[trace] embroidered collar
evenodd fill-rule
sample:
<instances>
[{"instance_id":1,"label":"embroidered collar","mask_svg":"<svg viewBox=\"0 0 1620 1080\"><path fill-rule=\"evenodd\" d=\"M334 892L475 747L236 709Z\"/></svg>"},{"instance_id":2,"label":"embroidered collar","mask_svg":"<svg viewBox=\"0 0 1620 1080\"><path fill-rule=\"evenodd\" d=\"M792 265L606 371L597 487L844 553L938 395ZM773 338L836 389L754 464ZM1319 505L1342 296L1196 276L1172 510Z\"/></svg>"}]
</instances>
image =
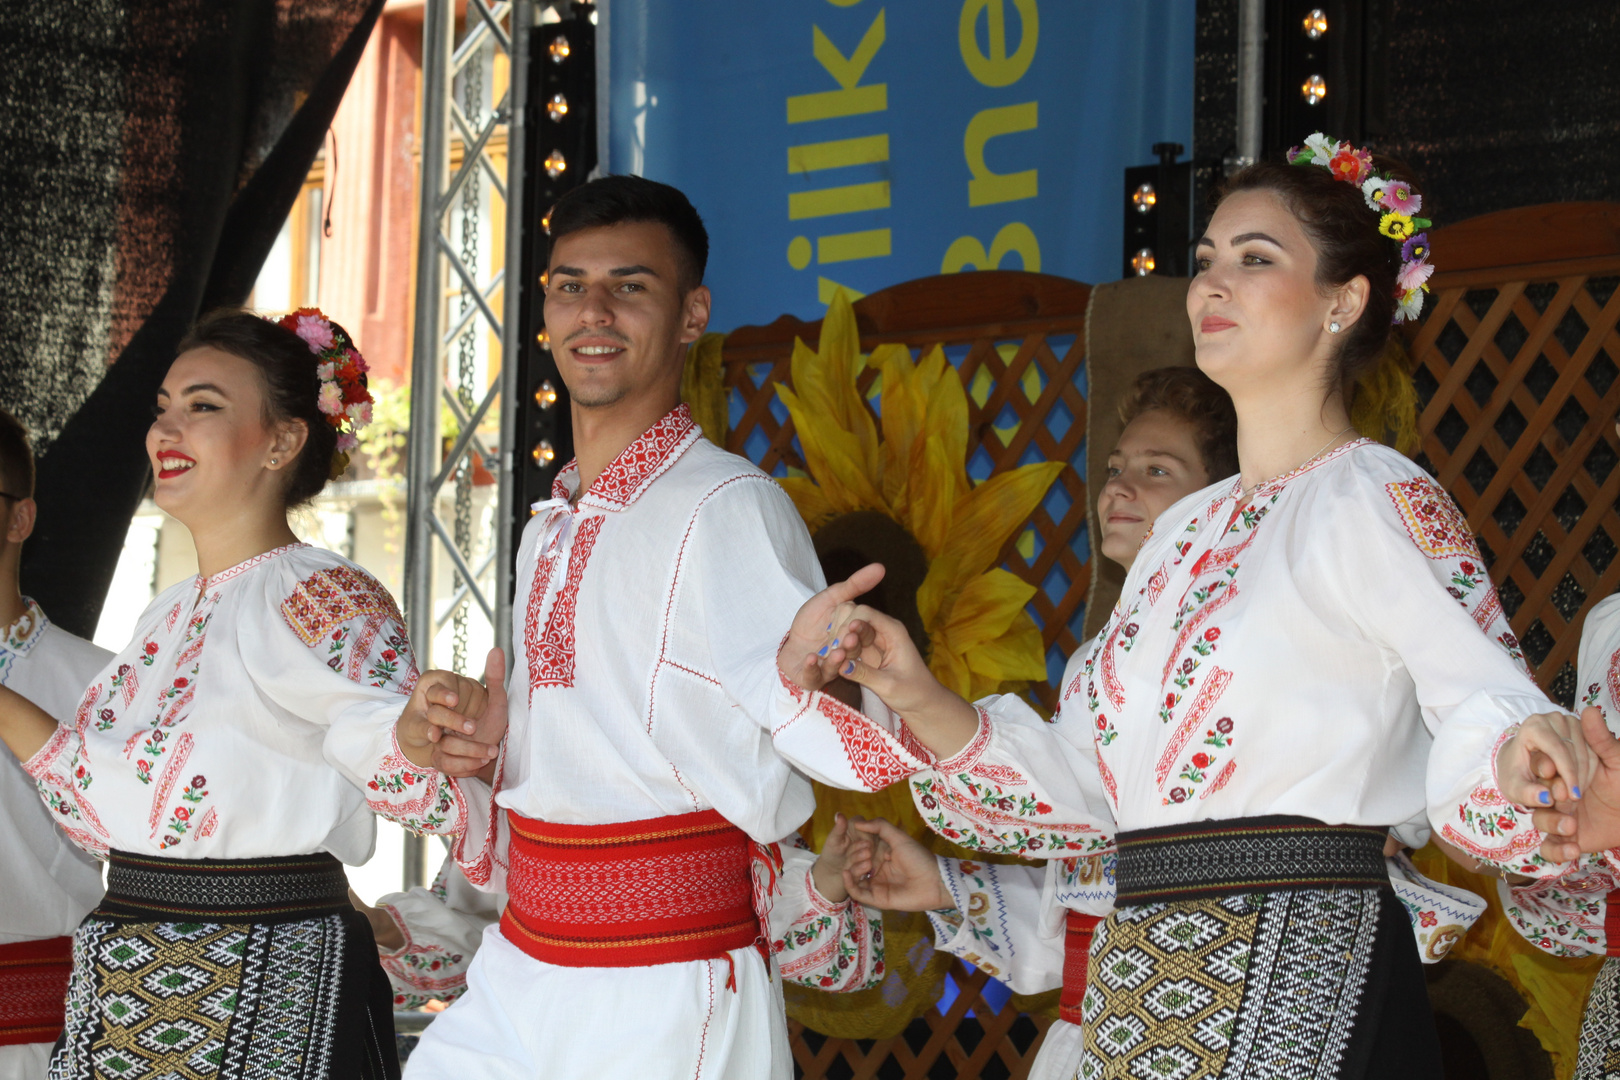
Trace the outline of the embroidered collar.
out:
<instances>
[{"instance_id":1,"label":"embroidered collar","mask_svg":"<svg viewBox=\"0 0 1620 1080\"><path fill-rule=\"evenodd\" d=\"M31 598L24 596L23 600L25 607L25 613L0 634L0 652L7 652L24 657L39 640L49 622L42 610Z\"/></svg>"},{"instance_id":2,"label":"embroidered collar","mask_svg":"<svg viewBox=\"0 0 1620 1080\"><path fill-rule=\"evenodd\" d=\"M1253 499L1275 495L1292 480L1318 467L1362 446L1372 444L1374 440L1364 437L1360 437L1317 456L1307 461L1290 472L1261 483L1251 494ZM1242 498L1242 481L1241 475L1235 479L1232 488L1227 497L1235 500Z\"/></svg>"},{"instance_id":3,"label":"embroidered collar","mask_svg":"<svg viewBox=\"0 0 1620 1080\"><path fill-rule=\"evenodd\" d=\"M289 552L311 546L303 542L296 543L281 546L262 553L209 577L198 576L198 589L199 593L224 583L254 567Z\"/></svg>"},{"instance_id":4,"label":"embroidered collar","mask_svg":"<svg viewBox=\"0 0 1620 1080\"><path fill-rule=\"evenodd\" d=\"M672 465L687 448L701 436L687 405L682 403L662 418L616 457L581 497L580 502L611 511L620 511L631 505L652 482ZM554 499L571 500L579 486L577 459L569 462L554 480L552 494Z\"/></svg>"}]
</instances>

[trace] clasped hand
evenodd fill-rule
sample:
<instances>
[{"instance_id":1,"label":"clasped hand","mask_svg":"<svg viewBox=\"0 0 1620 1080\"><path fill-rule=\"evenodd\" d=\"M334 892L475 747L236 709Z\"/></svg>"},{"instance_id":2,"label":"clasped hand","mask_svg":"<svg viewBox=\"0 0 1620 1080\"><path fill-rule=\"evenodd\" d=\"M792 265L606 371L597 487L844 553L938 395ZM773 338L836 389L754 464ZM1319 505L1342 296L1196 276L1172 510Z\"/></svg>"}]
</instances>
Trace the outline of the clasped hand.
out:
<instances>
[{"instance_id":1,"label":"clasped hand","mask_svg":"<svg viewBox=\"0 0 1620 1080\"><path fill-rule=\"evenodd\" d=\"M497 648L488 653L484 683L449 671L429 670L421 675L395 728L400 749L414 765L435 768L455 778L478 776L492 783L494 763L507 727L507 697L505 691L505 663L503 651Z\"/></svg>"},{"instance_id":2,"label":"clasped hand","mask_svg":"<svg viewBox=\"0 0 1620 1080\"><path fill-rule=\"evenodd\" d=\"M1503 795L1513 802L1534 808L1533 822L1546 836L1540 854L1551 862L1567 862L1584 853L1620 848L1620 741L1607 729L1601 709L1589 705L1578 719L1562 714L1539 714L1526 720L1516 736L1503 745L1497 760L1498 779Z\"/></svg>"}]
</instances>

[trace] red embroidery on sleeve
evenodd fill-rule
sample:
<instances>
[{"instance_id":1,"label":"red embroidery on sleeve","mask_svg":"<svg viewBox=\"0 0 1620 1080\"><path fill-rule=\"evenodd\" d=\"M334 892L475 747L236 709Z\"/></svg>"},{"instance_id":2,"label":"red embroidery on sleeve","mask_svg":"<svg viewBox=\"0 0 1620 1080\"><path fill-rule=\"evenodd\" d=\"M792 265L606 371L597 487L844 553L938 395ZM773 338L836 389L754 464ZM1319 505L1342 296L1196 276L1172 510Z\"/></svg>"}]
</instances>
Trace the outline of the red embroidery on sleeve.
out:
<instances>
[{"instance_id":1,"label":"red embroidery on sleeve","mask_svg":"<svg viewBox=\"0 0 1620 1080\"><path fill-rule=\"evenodd\" d=\"M910 776L923 766L920 762L907 763L894 750L899 743L868 718L825 694L816 694L814 707L831 722L840 739L854 773L868 790L877 791Z\"/></svg>"},{"instance_id":2,"label":"red embroidery on sleeve","mask_svg":"<svg viewBox=\"0 0 1620 1080\"><path fill-rule=\"evenodd\" d=\"M1467 556L1478 559L1479 555L1472 531L1450 495L1433 480L1424 475L1408 481L1391 482L1385 486L1413 543L1429 558L1438 560L1458 556Z\"/></svg>"},{"instance_id":3,"label":"red embroidery on sleeve","mask_svg":"<svg viewBox=\"0 0 1620 1080\"><path fill-rule=\"evenodd\" d=\"M1193 735L1202 727L1204 719L1224 692L1232 677L1232 673L1217 666L1211 668L1191 706L1172 734L1156 766L1156 783L1162 788L1172 768Z\"/></svg>"},{"instance_id":4,"label":"red embroidery on sleeve","mask_svg":"<svg viewBox=\"0 0 1620 1080\"><path fill-rule=\"evenodd\" d=\"M348 651L347 669L339 660L336 668L354 682L365 681L364 664L379 628L390 622L403 627L403 619L390 593L369 574L352 567L338 566L319 570L297 585L281 606L284 622L312 650L327 642L329 635L357 619L363 620L357 639L336 638L328 647L340 653Z\"/></svg>"}]
</instances>

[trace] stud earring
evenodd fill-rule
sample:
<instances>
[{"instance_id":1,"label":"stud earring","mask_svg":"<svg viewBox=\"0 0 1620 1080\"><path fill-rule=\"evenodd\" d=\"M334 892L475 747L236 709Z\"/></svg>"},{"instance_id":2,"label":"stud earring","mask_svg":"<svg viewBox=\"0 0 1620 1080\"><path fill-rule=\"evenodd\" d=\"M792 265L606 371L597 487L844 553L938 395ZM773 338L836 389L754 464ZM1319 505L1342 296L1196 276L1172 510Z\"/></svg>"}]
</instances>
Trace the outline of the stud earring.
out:
<instances>
[{"instance_id":1,"label":"stud earring","mask_svg":"<svg viewBox=\"0 0 1620 1080\"><path fill-rule=\"evenodd\" d=\"M1340 332L1341 328L1340 324L1335 321L1330 323L1329 328L1330 332L1336 334Z\"/></svg>"},{"instance_id":2,"label":"stud earring","mask_svg":"<svg viewBox=\"0 0 1620 1080\"><path fill-rule=\"evenodd\" d=\"M278 459L273 457L269 460L271 465L278 465Z\"/></svg>"}]
</instances>

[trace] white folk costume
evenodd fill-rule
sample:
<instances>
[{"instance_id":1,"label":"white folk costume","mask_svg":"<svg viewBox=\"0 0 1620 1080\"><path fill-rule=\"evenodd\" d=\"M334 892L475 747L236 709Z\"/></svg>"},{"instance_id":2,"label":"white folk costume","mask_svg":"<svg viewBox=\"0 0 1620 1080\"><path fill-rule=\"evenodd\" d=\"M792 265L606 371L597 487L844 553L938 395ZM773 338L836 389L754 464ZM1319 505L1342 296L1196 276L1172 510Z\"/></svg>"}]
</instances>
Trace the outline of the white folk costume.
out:
<instances>
[{"instance_id":1,"label":"white folk costume","mask_svg":"<svg viewBox=\"0 0 1620 1080\"><path fill-rule=\"evenodd\" d=\"M1620 959L1620 879L1620 849L1590 854L1555 869L1555 875L1517 888L1498 883L1504 909L1517 929L1531 943L1556 956L1573 957L1594 955L1607 957L1591 990L1582 1023L1575 1080L1620 1080ZM1594 606L1585 619L1578 659L1579 707L1599 706L1611 731L1620 731L1620 596L1610 596Z\"/></svg>"},{"instance_id":2,"label":"white folk costume","mask_svg":"<svg viewBox=\"0 0 1620 1080\"><path fill-rule=\"evenodd\" d=\"M770 847L809 819L814 800L804 772L835 786L876 791L913 770L893 767L901 742L827 695L803 692L779 675L774 656L797 610L823 583L809 536L787 495L763 472L706 442L682 405L638 438L580 495L577 468L567 467L526 528L517 563L510 726L499 763L496 803L505 812L468 836L459 859L475 884L508 890L511 899L499 927L491 927L467 975L468 992L432 1023L408 1063L409 1076L438 1077L471 1070L489 1079L564 1076L754 1080L792 1076L778 973L828 989L859 988L877 971L876 939L859 904L826 905L779 937L771 876L789 874Z\"/></svg>"},{"instance_id":3,"label":"white folk costume","mask_svg":"<svg viewBox=\"0 0 1620 1080\"><path fill-rule=\"evenodd\" d=\"M1380 848L1391 825L1410 843L1425 812L1451 842L1494 863L1532 874L1540 837L1525 810L1505 803L1494 781L1494 754L1526 716L1555 709L1528 676L1466 523L1447 494L1403 456L1360 439L1262 485L1241 510L1239 483L1228 480L1182 500L1161 516L1133 565L1120 601L1080 668L1064 680L1058 717L1048 725L1013 695L983 701L979 734L951 760L935 761L911 783L918 808L936 832L965 845L1027 856L1065 859L1117 851L1118 909L1097 927L1084 1003L1084 1077L1123 1077L1141 1070L1205 1076L1365 1076L1394 1065L1382 1055L1409 1048L1439 1071L1438 1052L1408 923L1392 890ZM1421 1073L1423 1062L1408 1056L1399 1068Z\"/></svg>"},{"instance_id":4,"label":"white folk costume","mask_svg":"<svg viewBox=\"0 0 1620 1080\"><path fill-rule=\"evenodd\" d=\"M52 821L31 779L12 755L0 753L0 948L0 1080L43 1079L49 1051L61 1031L71 959L71 933L103 895L101 864L77 847ZM0 683L34 702L59 721L72 716L83 690L112 654L53 625L34 601L25 598L25 614L0 634Z\"/></svg>"},{"instance_id":5,"label":"white folk costume","mask_svg":"<svg viewBox=\"0 0 1620 1080\"><path fill-rule=\"evenodd\" d=\"M484 820L488 806L471 809L456 782L409 764L394 741L394 726L417 676L401 620L390 595L367 573L333 553L299 544L273 550L208 578L194 578L164 591L142 615L132 642L92 681L71 717L26 765L59 823L84 849L109 857L108 896L76 932L66 1040L51 1065L60 1080L156 1075L234 1078L396 1076L388 989L367 922L349 906L341 862L362 864L374 849L374 811L426 832L460 831L470 812Z\"/></svg>"}]
</instances>

